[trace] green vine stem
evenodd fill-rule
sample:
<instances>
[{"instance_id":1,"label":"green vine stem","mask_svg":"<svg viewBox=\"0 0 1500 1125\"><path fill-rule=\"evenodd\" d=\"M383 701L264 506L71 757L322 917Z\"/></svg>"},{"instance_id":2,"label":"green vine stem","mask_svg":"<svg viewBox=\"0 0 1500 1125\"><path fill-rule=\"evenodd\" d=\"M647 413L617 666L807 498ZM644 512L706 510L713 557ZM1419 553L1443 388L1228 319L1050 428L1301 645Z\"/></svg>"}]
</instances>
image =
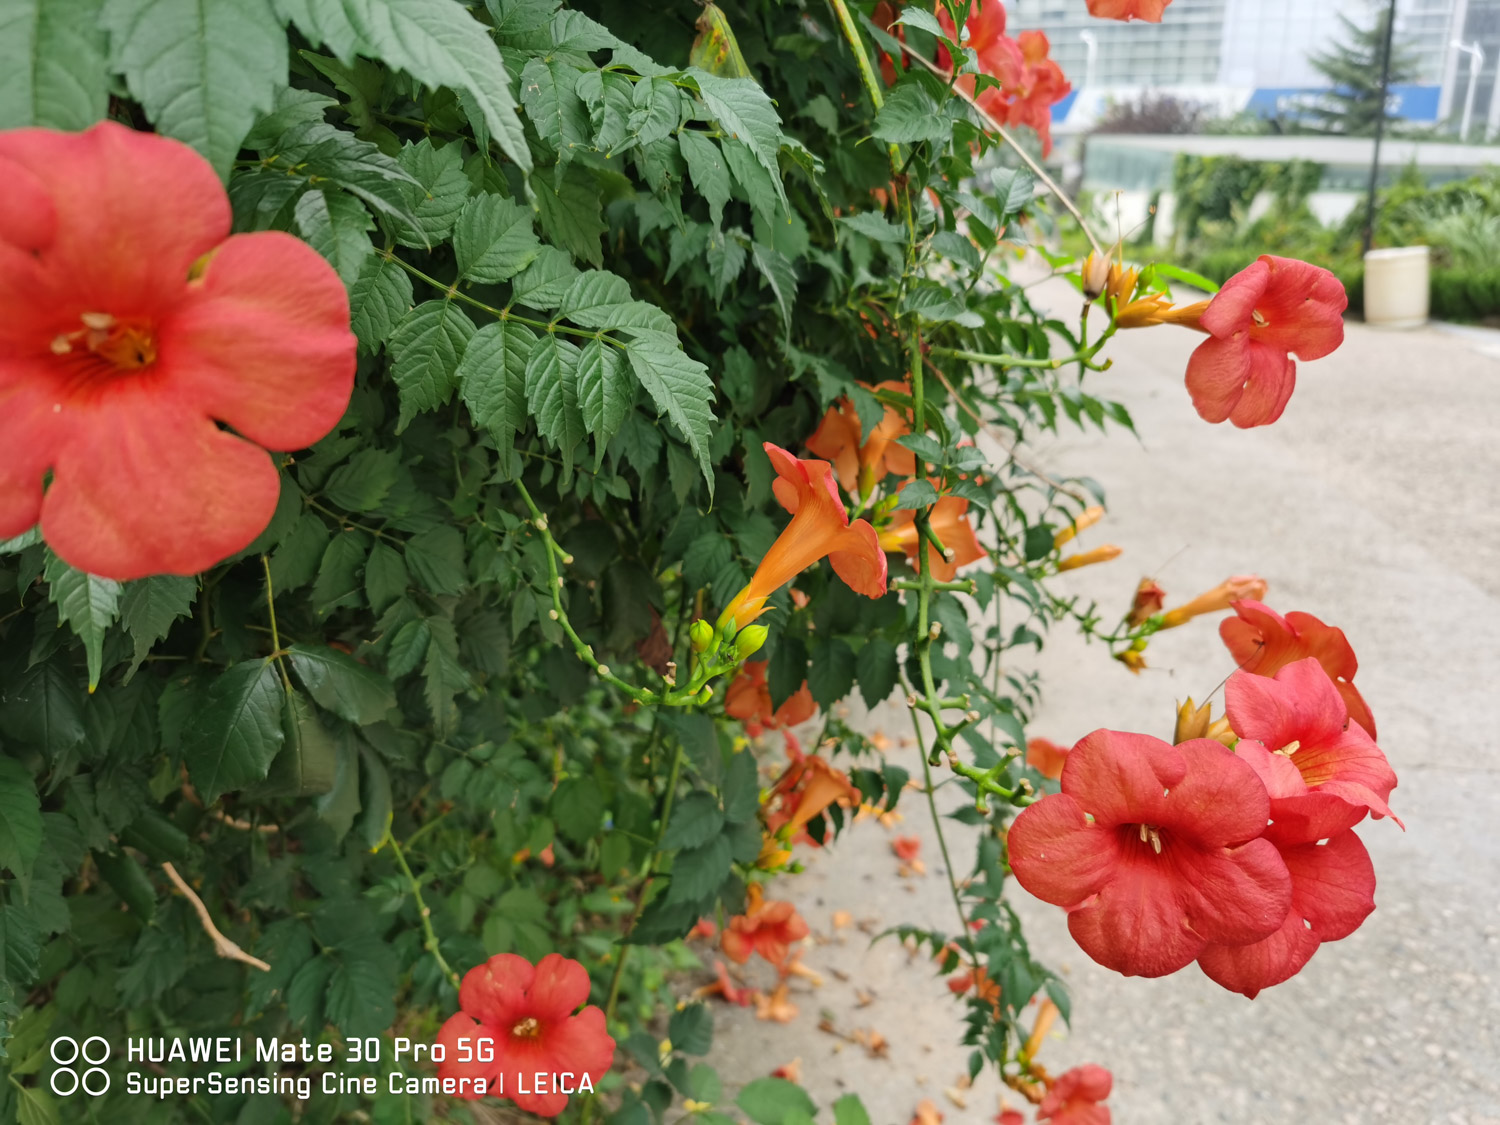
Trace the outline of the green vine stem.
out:
<instances>
[{"instance_id":1,"label":"green vine stem","mask_svg":"<svg viewBox=\"0 0 1500 1125\"><path fill-rule=\"evenodd\" d=\"M399 843L387 828L385 842L390 845L397 863L406 879L417 906L424 936L424 948L432 955L445 977L456 990L462 985L459 974L451 967L442 954L437 937L430 920L431 910L425 903L421 890L420 882L414 874Z\"/></svg>"},{"instance_id":2,"label":"green vine stem","mask_svg":"<svg viewBox=\"0 0 1500 1125\"><path fill-rule=\"evenodd\" d=\"M282 656L282 647L280 641L275 611L273 583L268 556L263 553L260 557L262 562L266 586L266 602L268 613L270 634L273 650L272 657L275 661L284 688L288 693L293 689Z\"/></svg>"}]
</instances>

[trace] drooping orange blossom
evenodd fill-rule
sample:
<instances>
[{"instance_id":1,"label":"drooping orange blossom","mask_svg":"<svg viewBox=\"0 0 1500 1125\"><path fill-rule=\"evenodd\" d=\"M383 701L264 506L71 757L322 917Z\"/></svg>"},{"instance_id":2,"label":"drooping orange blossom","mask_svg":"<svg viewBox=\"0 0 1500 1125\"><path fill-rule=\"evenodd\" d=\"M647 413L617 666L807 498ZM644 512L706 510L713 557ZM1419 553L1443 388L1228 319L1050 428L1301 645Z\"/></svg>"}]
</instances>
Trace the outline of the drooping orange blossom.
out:
<instances>
[{"instance_id":1,"label":"drooping orange blossom","mask_svg":"<svg viewBox=\"0 0 1500 1125\"><path fill-rule=\"evenodd\" d=\"M747 905L744 913L731 918L721 937L721 948L732 961L743 965L755 953L785 973L792 945L808 936L811 930L790 902L766 900L761 884L752 882L747 891Z\"/></svg>"},{"instance_id":2,"label":"drooping orange blossom","mask_svg":"<svg viewBox=\"0 0 1500 1125\"><path fill-rule=\"evenodd\" d=\"M844 774L817 754L807 755L789 749L793 762L772 787L771 799L774 805L766 814L766 824L771 833L793 842L807 843L817 847L818 842L805 832L805 825L835 802L846 808L859 808L863 796Z\"/></svg>"},{"instance_id":3,"label":"drooping orange blossom","mask_svg":"<svg viewBox=\"0 0 1500 1125\"><path fill-rule=\"evenodd\" d=\"M953 581L961 567L986 557L986 552L978 541L968 517L969 500L945 494L932 508L928 523L934 534L953 555L952 561L945 559L931 543L927 544L927 563L935 579L941 582ZM877 535L883 550L903 553L914 567L920 539L915 510L899 509L892 514L891 521Z\"/></svg>"},{"instance_id":4,"label":"drooping orange blossom","mask_svg":"<svg viewBox=\"0 0 1500 1125\"><path fill-rule=\"evenodd\" d=\"M773 707L767 677L768 661L747 661L726 691L725 710L727 714L742 721L750 737L756 737L765 729L780 729L798 725L813 716L817 709L806 681L778 707Z\"/></svg>"},{"instance_id":5,"label":"drooping orange blossom","mask_svg":"<svg viewBox=\"0 0 1500 1125\"><path fill-rule=\"evenodd\" d=\"M887 584L887 564L873 527L863 519L850 522L827 461L799 458L769 442L763 446L777 476L772 486L777 499L793 518L763 558L750 582L735 596L719 618L719 629L731 623L740 630L763 613L770 595L801 572L827 557L840 578L856 592L872 598L884 596Z\"/></svg>"},{"instance_id":6,"label":"drooping orange blossom","mask_svg":"<svg viewBox=\"0 0 1500 1125\"><path fill-rule=\"evenodd\" d=\"M845 491L863 498L889 473L908 478L915 473L915 457L911 450L895 443L895 439L910 432L909 422L903 414L890 406L885 406L883 417L863 442L863 424L852 402L845 396L828 409L816 430L806 443L810 452L831 462L840 485ZM910 394L908 385L898 381L885 381L870 389Z\"/></svg>"},{"instance_id":7,"label":"drooping orange blossom","mask_svg":"<svg viewBox=\"0 0 1500 1125\"><path fill-rule=\"evenodd\" d=\"M1229 578L1215 587L1199 595L1184 605L1165 611L1160 628L1165 629L1177 627L1201 615L1219 612L1231 608L1236 602L1247 601L1259 602L1266 594L1268 586L1265 580L1255 575L1236 575Z\"/></svg>"},{"instance_id":8,"label":"drooping orange blossom","mask_svg":"<svg viewBox=\"0 0 1500 1125\"><path fill-rule=\"evenodd\" d=\"M1058 572L1069 571L1087 566L1110 561L1122 554L1122 548L1116 545L1106 544L1067 558L1058 563Z\"/></svg>"}]
</instances>

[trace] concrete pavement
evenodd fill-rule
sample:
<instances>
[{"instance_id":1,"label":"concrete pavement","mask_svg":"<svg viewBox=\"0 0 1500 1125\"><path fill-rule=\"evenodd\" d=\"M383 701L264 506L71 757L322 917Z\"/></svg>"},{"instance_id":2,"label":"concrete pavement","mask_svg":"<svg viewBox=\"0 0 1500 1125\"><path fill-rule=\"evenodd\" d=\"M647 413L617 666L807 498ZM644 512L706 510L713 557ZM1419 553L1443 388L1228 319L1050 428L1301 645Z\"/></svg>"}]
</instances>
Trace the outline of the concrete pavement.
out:
<instances>
[{"instance_id":1,"label":"concrete pavement","mask_svg":"<svg viewBox=\"0 0 1500 1125\"><path fill-rule=\"evenodd\" d=\"M1343 349L1300 370L1298 390L1277 425L1244 433L1198 420L1181 381L1195 335L1168 327L1119 334L1111 371L1090 378L1092 392L1127 403L1141 435L1066 432L1036 449L1050 470L1091 475L1107 487L1111 514L1082 538L1085 547L1111 541L1126 549L1122 559L1065 576L1068 587L1123 610L1140 575L1156 575L1175 604L1235 573L1257 572L1269 580L1273 608L1308 611L1345 630L1361 660L1357 681L1379 723L1382 744L1401 779L1391 801L1408 831L1384 820L1359 826L1378 871L1377 910L1353 937L1324 947L1302 974L1251 1002L1217 988L1193 967L1165 980L1125 979L1093 965L1068 937L1063 914L1015 889L1013 901L1041 958L1064 971L1074 993L1074 1026L1049 1042L1041 1058L1054 1072L1080 1062L1100 1062L1116 1075L1111 1105L1118 1125L1414 1123L1500 1125L1500 365L1493 336L1426 329L1397 335L1351 323ZM956 927L920 793L907 793L897 829L866 821L774 892L797 903L816 931L805 961L825 975L825 987L793 991L802 1015L789 1025L757 1021L749 1010L722 1011L712 1060L731 1087L801 1057L803 1082L823 1106L850 1088L861 1093L876 1125L906 1125L918 1100L932 1098L950 1123L992 1121L1001 1091L989 1074L968 1091L953 1088L965 1065L960 1008L928 964L888 940L872 947L857 926L834 929L833 912L846 911L875 931L904 920ZM1160 636L1149 649L1150 670L1133 678L1100 650L1059 628L1038 661L1047 699L1031 733L1067 743L1100 726L1170 735L1175 700L1205 695L1233 669L1210 618ZM890 758L919 774L904 708L883 708L865 721L891 737ZM894 831L922 837L927 876L900 879L888 844ZM816 1028L821 1008L846 1035L872 1028L889 1041L884 1056ZM945 822L961 875L974 855L970 829ZM1073 295L1051 282L1039 294L1065 308ZM946 808L963 801L952 787L939 795Z\"/></svg>"}]
</instances>

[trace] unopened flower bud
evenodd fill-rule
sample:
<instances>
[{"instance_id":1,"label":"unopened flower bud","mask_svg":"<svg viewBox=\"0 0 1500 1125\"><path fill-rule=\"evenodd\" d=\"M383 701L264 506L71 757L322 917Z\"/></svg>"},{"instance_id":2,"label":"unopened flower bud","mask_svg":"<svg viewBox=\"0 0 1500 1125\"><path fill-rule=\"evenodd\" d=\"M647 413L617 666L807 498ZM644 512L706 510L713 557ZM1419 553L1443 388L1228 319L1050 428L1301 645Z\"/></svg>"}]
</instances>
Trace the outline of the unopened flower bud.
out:
<instances>
[{"instance_id":1,"label":"unopened flower bud","mask_svg":"<svg viewBox=\"0 0 1500 1125\"><path fill-rule=\"evenodd\" d=\"M744 660L762 648L768 637L769 631L766 626L758 624L751 624L741 631L735 641L735 654L738 659Z\"/></svg>"},{"instance_id":2,"label":"unopened flower bud","mask_svg":"<svg viewBox=\"0 0 1500 1125\"><path fill-rule=\"evenodd\" d=\"M1094 252L1086 257L1081 268L1082 289L1087 299L1091 301L1096 299L1103 293L1108 282L1111 262L1111 254Z\"/></svg>"},{"instance_id":3,"label":"unopened flower bud","mask_svg":"<svg viewBox=\"0 0 1500 1125\"><path fill-rule=\"evenodd\" d=\"M1105 515L1105 510L1102 506L1094 505L1087 508L1079 514L1071 525L1062 529L1055 534L1053 540L1054 547L1060 547L1074 538L1076 534L1096 524Z\"/></svg>"},{"instance_id":4,"label":"unopened flower bud","mask_svg":"<svg viewBox=\"0 0 1500 1125\"><path fill-rule=\"evenodd\" d=\"M1164 615L1161 629L1173 628L1201 615L1229 609L1234 602L1242 600L1263 600L1268 587L1266 581L1254 575L1240 575L1231 577L1213 589L1205 592L1184 605L1168 611Z\"/></svg>"},{"instance_id":5,"label":"unopened flower bud","mask_svg":"<svg viewBox=\"0 0 1500 1125\"><path fill-rule=\"evenodd\" d=\"M1124 652L1115 655L1115 659L1123 664L1132 674L1137 674L1147 666L1143 653L1133 648Z\"/></svg>"},{"instance_id":6,"label":"unopened flower bud","mask_svg":"<svg viewBox=\"0 0 1500 1125\"><path fill-rule=\"evenodd\" d=\"M1166 591L1151 578L1143 578L1138 585L1127 618L1127 624L1133 628L1144 624L1148 619L1162 610Z\"/></svg>"},{"instance_id":7,"label":"unopened flower bud","mask_svg":"<svg viewBox=\"0 0 1500 1125\"><path fill-rule=\"evenodd\" d=\"M706 651L713 640L714 632L712 625L705 619L700 618L692 623L690 627L690 640L693 651L699 653Z\"/></svg>"},{"instance_id":8,"label":"unopened flower bud","mask_svg":"<svg viewBox=\"0 0 1500 1125\"><path fill-rule=\"evenodd\" d=\"M1061 561L1058 566L1059 572L1075 569L1090 565L1109 561L1119 556L1123 549L1115 545L1104 545L1085 552L1075 555Z\"/></svg>"}]
</instances>

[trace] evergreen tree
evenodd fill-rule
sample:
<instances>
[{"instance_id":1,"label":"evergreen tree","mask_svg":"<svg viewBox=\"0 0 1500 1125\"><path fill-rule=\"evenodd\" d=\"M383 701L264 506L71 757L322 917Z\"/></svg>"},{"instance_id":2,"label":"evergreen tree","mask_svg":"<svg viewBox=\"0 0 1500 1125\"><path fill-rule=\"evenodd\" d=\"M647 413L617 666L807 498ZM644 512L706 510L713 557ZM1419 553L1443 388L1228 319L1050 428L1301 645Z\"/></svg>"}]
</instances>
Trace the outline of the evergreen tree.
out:
<instances>
[{"instance_id":1,"label":"evergreen tree","mask_svg":"<svg viewBox=\"0 0 1500 1125\"><path fill-rule=\"evenodd\" d=\"M1307 114L1319 131L1357 136L1373 135L1376 122L1385 111L1380 88L1382 65L1389 10L1381 12L1371 27L1362 28L1345 15L1339 15L1344 27L1344 38L1329 51L1312 54L1309 60L1315 69L1329 80L1331 88L1316 105L1308 107ZM1416 78L1416 62L1412 55L1393 39L1388 84L1394 86Z\"/></svg>"}]
</instances>

